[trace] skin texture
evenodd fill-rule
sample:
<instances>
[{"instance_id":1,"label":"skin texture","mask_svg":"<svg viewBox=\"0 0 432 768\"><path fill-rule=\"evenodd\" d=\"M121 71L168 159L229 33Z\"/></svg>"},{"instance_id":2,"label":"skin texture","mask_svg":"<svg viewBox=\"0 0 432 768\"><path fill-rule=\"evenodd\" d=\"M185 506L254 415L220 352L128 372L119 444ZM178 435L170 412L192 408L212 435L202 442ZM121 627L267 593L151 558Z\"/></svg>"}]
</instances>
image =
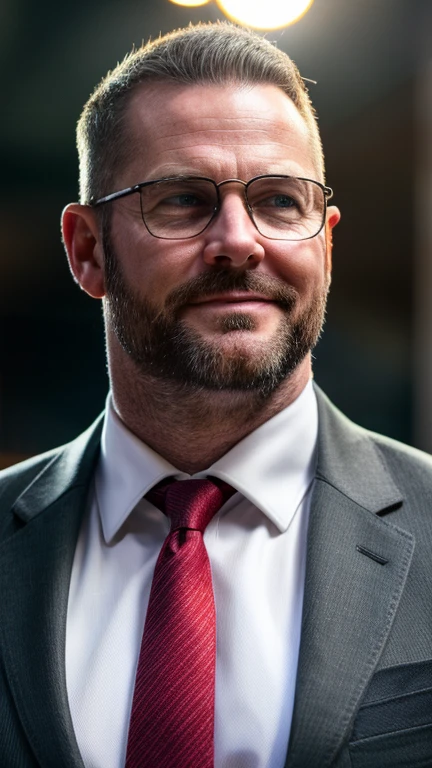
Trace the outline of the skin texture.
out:
<instances>
[{"instance_id":1,"label":"skin texture","mask_svg":"<svg viewBox=\"0 0 432 768\"><path fill-rule=\"evenodd\" d=\"M206 231L193 239L168 241L152 238L142 223L138 194L111 203L109 231L102 231L95 210L72 203L63 213L63 233L72 272L82 288L94 298L103 299L110 375L115 408L129 429L183 471L192 473L205 468L251 431L296 399L311 376L311 356L307 349L315 344L322 321L331 272L331 232L341 214L333 205L328 209L326 226L314 239L298 242L268 240L257 232L244 207L242 185L228 184L222 188L222 210ZM145 180L184 174L207 176L217 181L236 178L246 181L259 174L284 173L319 180L306 126L291 100L275 86L181 86L161 84L139 88L129 104L126 122L133 152L116 180L114 191ZM152 332L160 319L179 323L183 333L214 360L212 372L207 381L188 375L182 378L182 366L164 366L163 355L155 363L146 358L145 350L152 346ZM259 385L259 373L282 357L296 327L307 322L309 337L300 359L292 358L271 385ZM211 386L216 372L220 372L219 386ZM234 381L231 373L240 366L240 373ZM119 311L119 284L123 309ZM257 385L246 386L248 380Z\"/></svg>"}]
</instances>

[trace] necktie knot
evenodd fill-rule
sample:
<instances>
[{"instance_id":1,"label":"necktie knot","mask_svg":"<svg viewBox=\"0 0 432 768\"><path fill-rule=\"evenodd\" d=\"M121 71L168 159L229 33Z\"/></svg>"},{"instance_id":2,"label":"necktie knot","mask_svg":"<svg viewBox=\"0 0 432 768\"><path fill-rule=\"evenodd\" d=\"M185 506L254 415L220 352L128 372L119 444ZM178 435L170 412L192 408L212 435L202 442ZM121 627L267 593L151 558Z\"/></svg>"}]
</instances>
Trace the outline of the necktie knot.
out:
<instances>
[{"instance_id":1,"label":"necktie knot","mask_svg":"<svg viewBox=\"0 0 432 768\"><path fill-rule=\"evenodd\" d=\"M211 479L194 479L175 481L164 481L154 488L147 494L147 498L166 514L170 518L172 531L182 528L197 530L203 532L215 514L235 491L230 485L216 478Z\"/></svg>"}]
</instances>

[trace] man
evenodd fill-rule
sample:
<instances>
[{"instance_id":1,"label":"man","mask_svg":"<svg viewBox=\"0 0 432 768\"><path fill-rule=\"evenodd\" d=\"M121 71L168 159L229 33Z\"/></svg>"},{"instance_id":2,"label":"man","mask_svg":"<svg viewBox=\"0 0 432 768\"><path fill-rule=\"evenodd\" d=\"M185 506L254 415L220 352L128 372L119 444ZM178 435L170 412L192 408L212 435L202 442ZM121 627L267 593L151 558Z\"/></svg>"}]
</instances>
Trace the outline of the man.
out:
<instances>
[{"instance_id":1,"label":"man","mask_svg":"<svg viewBox=\"0 0 432 768\"><path fill-rule=\"evenodd\" d=\"M431 520L432 462L428 457L350 424L311 383L311 352L320 334L331 273L331 234L340 217L325 183L320 138L307 91L292 61L263 38L225 23L180 30L135 52L105 78L86 105L78 127L82 203L69 205L63 213L63 235L73 276L84 291L103 302L111 392L104 417L71 444L1 473L0 754L3 768L105 768L169 766L203 768L319 768L423 766L432 764Z\"/></svg>"}]
</instances>

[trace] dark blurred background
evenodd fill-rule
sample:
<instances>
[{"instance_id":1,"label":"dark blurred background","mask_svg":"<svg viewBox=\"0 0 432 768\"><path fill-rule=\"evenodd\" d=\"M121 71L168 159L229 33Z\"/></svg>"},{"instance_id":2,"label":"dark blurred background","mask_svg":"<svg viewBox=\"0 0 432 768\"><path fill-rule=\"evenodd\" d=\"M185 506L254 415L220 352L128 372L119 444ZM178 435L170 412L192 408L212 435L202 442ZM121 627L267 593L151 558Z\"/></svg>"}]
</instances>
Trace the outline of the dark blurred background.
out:
<instances>
[{"instance_id":1,"label":"dark blurred background","mask_svg":"<svg viewBox=\"0 0 432 768\"><path fill-rule=\"evenodd\" d=\"M327 181L343 214L335 233L334 274L325 334L315 353L315 377L337 405L359 424L432 451L432 366L429 331L432 326L432 150L432 3L428 0L317 0L299 23L266 35L294 58L303 76L319 82L309 87L319 116L327 163ZM35 3L30 0L0 0L1 105L0 136L1 196L0 223L0 463L5 463L70 440L102 410L108 386L100 306L79 290L70 277L59 236L60 211L66 203L77 199L77 165L74 130L79 113L95 84L133 45L188 23L224 18L214 3L191 10L163 0L103 0Z\"/></svg>"}]
</instances>

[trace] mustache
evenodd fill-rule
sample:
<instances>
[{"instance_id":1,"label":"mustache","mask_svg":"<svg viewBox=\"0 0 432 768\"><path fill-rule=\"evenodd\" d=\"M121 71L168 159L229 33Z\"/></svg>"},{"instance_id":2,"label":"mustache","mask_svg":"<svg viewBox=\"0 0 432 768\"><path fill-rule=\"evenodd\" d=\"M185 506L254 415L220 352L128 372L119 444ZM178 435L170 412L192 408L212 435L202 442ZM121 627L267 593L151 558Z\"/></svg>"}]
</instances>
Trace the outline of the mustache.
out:
<instances>
[{"instance_id":1,"label":"mustache","mask_svg":"<svg viewBox=\"0 0 432 768\"><path fill-rule=\"evenodd\" d=\"M291 286L277 278L252 272L244 272L238 273L228 270L222 270L213 272L204 273L190 280L173 290L167 297L165 303L165 308L174 313L188 303L210 297L219 293L240 290L245 292L260 293L267 299L276 302L286 311L292 310L298 297L297 291Z\"/></svg>"}]
</instances>

